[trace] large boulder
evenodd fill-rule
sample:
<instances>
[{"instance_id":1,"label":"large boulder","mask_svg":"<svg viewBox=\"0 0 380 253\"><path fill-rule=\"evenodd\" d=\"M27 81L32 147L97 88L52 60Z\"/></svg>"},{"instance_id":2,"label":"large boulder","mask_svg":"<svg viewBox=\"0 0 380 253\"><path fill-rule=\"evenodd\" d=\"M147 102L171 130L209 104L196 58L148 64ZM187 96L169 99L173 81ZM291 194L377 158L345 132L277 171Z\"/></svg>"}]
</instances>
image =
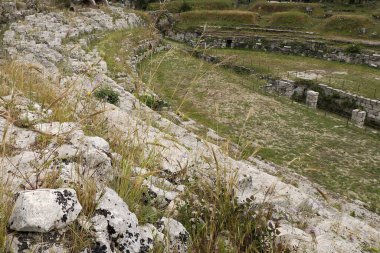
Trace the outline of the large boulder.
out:
<instances>
[{"instance_id":1,"label":"large boulder","mask_svg":"<svg viewBox=\"0 0 380 253\"><path fill-rule=\"evenodd\" d=\"M41 189L29 191L25 191L18 193L17 199L13 211L9 220L9 226L11 230L26 232L47 232L53 229L60 229L65 227L72 222L77 219L78 216L82 209L77 197L75 190L67 188L60 189Z\"/></svg>"}]
</instances>

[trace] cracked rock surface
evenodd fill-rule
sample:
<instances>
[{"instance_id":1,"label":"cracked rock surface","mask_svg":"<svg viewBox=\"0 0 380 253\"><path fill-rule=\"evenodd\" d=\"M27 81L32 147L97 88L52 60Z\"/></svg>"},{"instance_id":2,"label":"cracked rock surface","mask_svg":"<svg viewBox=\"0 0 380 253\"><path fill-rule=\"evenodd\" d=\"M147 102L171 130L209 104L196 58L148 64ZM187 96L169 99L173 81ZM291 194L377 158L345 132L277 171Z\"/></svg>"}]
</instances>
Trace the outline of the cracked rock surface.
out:
<instances>
[{"instance_id":1,"label":"cracked rock surface","mask_svg":"<svg viewBox=\"0 0 380 253\"><path fill-rule=\"evenodd\" d=\"M147 229L138 225L138 221L136 215L129 211L128 207L124 201L120 198L116 192L109 188L105 188L104 192L102 193L97 206L94 217L91 219L93 230L96 235L97 244L95 248L103 250L100 252L112 252L111 247L111 242L121 252L129 253L148 252L153 248L153 234Z\"/></svg>"}]
</instances>

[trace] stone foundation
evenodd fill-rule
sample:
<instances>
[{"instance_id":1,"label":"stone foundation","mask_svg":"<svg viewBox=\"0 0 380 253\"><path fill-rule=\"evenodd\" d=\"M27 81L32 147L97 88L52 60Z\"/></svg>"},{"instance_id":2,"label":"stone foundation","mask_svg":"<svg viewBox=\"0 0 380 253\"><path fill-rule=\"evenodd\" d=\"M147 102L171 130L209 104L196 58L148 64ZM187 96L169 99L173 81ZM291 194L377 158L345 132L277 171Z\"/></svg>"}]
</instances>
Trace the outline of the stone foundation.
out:
<instances>
[{"instance_id":1,"label":"stone foundation","mask_svg":"<svg viewBox=\"0 0 380 253\"><path fill-rule=\"evenodd\" d=\"M336 61L354 64L361 64L376 68L380 68L380 53L376 51L364 50L360 53L347 53L344 49L331 45L334 42L309 39L302 41L294 39L290 40L286 40L281 38L272 38L261 35L245 36L236 36L203 34L202 32L172 32L168 37L176 41L187 43L193 46L198 45L206 46L213 48L225 48L248 49L276 52L318 58L330 61Z\"/></svg>"},{"instance_id":2,"label":"stone foundation","mask_svg":"<svg viewBox=\"0 0 380 253\"><path fill-rule=\"evenodd\" d=\"M314 84L313 89L319 91L319 98L320 102L333 103L334 110L330 110L319 106L322 109L328 110L346 117L350 117L354 108L362 108L362 111L366 111L365 123L370 126L378 128L380 125L380 102L379 100L367 98L338 89L329 86L324 84ZM305 91L309 88L303 85L299 85L294 82L295 81L282 79L280 80L269 80L269 84L264 88L268 93L273 91L281 95L291 98L294 96L301 96L307 92Z\"/></svg>"}]
</instances>

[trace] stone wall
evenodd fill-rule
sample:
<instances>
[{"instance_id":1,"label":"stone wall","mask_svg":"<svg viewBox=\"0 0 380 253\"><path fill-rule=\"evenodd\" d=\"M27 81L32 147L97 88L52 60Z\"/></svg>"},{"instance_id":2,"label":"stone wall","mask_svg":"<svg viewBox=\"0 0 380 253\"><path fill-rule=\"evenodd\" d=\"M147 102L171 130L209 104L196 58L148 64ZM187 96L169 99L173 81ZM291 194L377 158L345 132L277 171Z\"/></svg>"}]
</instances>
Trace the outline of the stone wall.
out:
<instances>
[{"instance_id":1,"label":"stone wall","mask_svg":"<svg viewBox=\"0 0 380 253\"><path fill-rule=\"evenodd\" d=\"M319 92L318 108L325 109L350 117L353 109L360 109L366 112L367 116L365 122L368 125L375 127L380 127L380 101L353 94L345 91L328 86L324 84L304 84L289 80L273 80L265 87L266 91L274 91L290 98L299 98L304 96L309 89Z\"/></svg>"},{"instance_id":2,"label":"stone wall","mask_svg":"<svg viewBox=\"0 0 380 253\"><path fill-rule=\"evenodd\" d=\"M268 81L268 85L263 88L267 92L274 91L281 95L306 103L307 95L307 90L312 90L320 93L318 99L317 108L324 109L339 114L346 117L351 117L352 110L360 108L365 111L367 115L365 122L368 125L378 128L380 127L380 100L371 99L360 96L338 89L329 86L324 84L315 84L311 81L305 81L308 83L302 84L291 80L279 79L274 79L268 76L258 75L258 78L264 79ZM196 57L211 63L218 64L222 66L233 70L240 73L253 74L255 73L254 69L247 68L243 66L236 65L228 63L223 63L222 59L216 56L210 55L195 50L190 52ZM312 107L315 108L314 104Z\"/></svg>"},{"instance_id":3,"label":"stone wall","mask_svg":"<svg viewBox=\"0 0 380 253\"><path fill-rule=\"evenodd\" d=\"M193 46L200 42L203 47L226 48L251 49L290 54L312 57L333 61L337 61L355 64L361 64L370 66L376 68L380 68L380 53L367 51L357 54L348 53L344 51L344 49L331 46L326 41L309 40L307 39L303 41L292 40L279 38L269 38L261 35L249 36L245 36L223 37L219 36L203 35L199 32L172 32L168 37L174 40L187 43Z\"/></svg>"}]
</instances>

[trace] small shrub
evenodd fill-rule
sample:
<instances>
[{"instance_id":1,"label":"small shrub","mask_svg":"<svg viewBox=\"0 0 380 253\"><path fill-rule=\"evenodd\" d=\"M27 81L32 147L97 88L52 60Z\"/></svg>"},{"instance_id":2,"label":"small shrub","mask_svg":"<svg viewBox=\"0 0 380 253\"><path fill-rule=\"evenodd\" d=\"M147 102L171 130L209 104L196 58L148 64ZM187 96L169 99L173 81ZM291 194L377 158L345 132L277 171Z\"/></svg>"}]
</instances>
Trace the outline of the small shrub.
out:
<instances>
[{"instance_id":1,"label":"small shrub","mask_svg":"<svg viewBox=\"0 0 380 253\"><path fill-rule=\"evenodd\" d=\"M190 5L185 1L184 1L181 6L179 10L179 12L184 12L191 11L192 9Z\"/></svg>"},{"instance_id":2,"label":"small shrub","mask_svg":"<svg viewBox=\"0 0 380 253\"><path fill-rule=\"evenodd\" d=\"M304 86L308 88L310 88L316 85L316 82L314 80L302 79L298 79L296 80L295 81L295 85L298 86Z\"/></svg>"},{"instance_id":3,"label":"small shrub","mask_svg":"<svg viewBox=\"0 0 380 253\"><path fill-rule=\"evenodd\" d=\"M105 86L98 89L94 91L94 96L100 100L105 101L112 104L117 105L119 102L119 93L115 91L110 87L109 86Z\"/></svg>"},{"instance_id":4,"label":"small shrub","mask_svg":"<svg viewBox=\"0 0 380 253\"><path fill-rule=\"evenodd\" d=\"M199 177L195 179L196 184L190 184L184 194L184 203L179 210L179 215L178 219L182 222L189 232L192 239L190 248L192 252L280 252L278 246L274 242L278 232L278 224L268 223L272 215L272 208L267 204L259 205L254 203L254 198L247 199L244 204L239 204L235 195L234 186L236 182L234 177L230 178L225 172L218 172L214 183L209 183Z\"/></svg>"},{"instance_id":5,"label":"small shrub","mask_svg":"<svg viewBox=\"0 0 380 253\"><path fill-rule=\"evenodd\" d=\"M157 99L156 97L146 94L148 95L143 95L139 96L139 100L149 107L154 110L159 110L168 105L166 102L161 99Z\"/></svg>"},{"instance_id":6,"label":"small shrub","mask_svg":"<svg viewBox=\"0 0 380 253\"><path fill-rule=\"evenodd\" d=\"M353 45L349 45L345 50L345 52L352 54L358 54L362 51L361 50L360 46L356 44L351 44Z\"/></svg>"}]
</instances>

